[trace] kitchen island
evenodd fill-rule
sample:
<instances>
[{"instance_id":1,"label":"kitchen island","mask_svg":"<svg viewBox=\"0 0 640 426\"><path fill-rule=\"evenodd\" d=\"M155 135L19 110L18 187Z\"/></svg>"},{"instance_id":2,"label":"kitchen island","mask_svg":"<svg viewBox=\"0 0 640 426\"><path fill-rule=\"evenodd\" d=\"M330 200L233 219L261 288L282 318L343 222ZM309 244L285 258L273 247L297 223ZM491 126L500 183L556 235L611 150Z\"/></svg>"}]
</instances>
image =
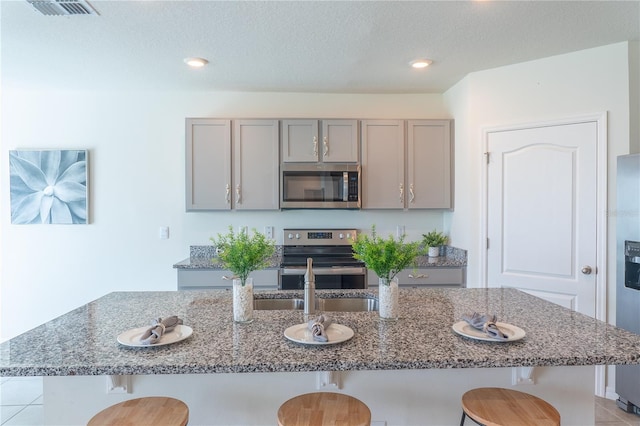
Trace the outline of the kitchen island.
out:
<instances>
[{"instance_id":1,"label":"kitchen island","mask_svg":"<svg viewBox=\"0 0 640 426\"><path fill-rule=\"evenodd\" d=\"M536 383L514 387L542 397L558 408L564 425L593 425L594 365L640 364L640 337L514 289L405 289L400 293L401 317L397 322L380 321L377 312L331 312L333 320L354 330L354 338L338 344L314 346L292 342L283 336L284 329L306 321L302 310L256 311L251 324L233 324L231 291L129 292L111 293L0 345L0 376L44 375L45 418L48 424L83 424L100 409L123 400L146 395L165 395L182 399L190 406L192 425L273 425L278 406L292 396L318 389L344 392L359 398L371 408L373 423L386 421L388 425L457 424L460 414L460 396L468 389L479 386L513 387L511 383L530 379L519 367L536 367L530 380ZM152 318L178 315L194 332L188 339L166 346L136 348L120 345L115 337L128 330L146 325ZM495 313L500 321L516 325L526 332L524 339L506 343L478 341L454 333L451 326L468 312ZM371 290L337 291L317 291L319 297L375 296ZM296 292L265 291L255 293L257 298L303 297Z\"/></svg>"}]
</instances>

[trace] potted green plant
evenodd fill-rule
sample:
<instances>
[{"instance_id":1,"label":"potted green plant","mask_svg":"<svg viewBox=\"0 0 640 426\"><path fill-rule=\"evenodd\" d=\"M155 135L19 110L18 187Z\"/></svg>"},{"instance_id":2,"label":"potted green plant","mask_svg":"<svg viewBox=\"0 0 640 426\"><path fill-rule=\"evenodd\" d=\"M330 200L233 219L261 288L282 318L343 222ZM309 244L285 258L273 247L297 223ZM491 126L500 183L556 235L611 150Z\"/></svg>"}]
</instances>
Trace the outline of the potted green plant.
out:
<instances>
[{"instance_id":1,"label":"potted green plant","mask_svg":"<svg viewBox=\"0 0 640 426\"><path fill-rule=\"evenodd\" d=\"M412 264L420 253L420 247L419 242L405 243L405 235L400 236L397 240L391 235L386 239L378 236L374 224L371 231L371 235L360 234L351 242L355 258L364 262L367 268L372 270L379 276L379 316L384 319L398 319L398 283L394 278L403 269Z\"/></svg>"},{"instance_id":2,"label":"potted green plant","mask_svg":"<svg viewBox=\"0 0 640 426\"><path fill-rule=\"evenodd\" d=\"M229 225L229 232L223 235L219 234L211 240L216 247L219 261L224 268L229 270L234 274L233 281L233 302L234 322L251 322L253 318L253 281L249 276L254 270L263 269L269 265L268 261L275 252L275 244L273 240L269 240L255 229L252 229L253 235L242 231L234 234L233 227Z\"/></svg>"},{"instance_id":3,"label":"potted green plant","mask_svg":"<svg viewBox=\"0 0 640 426\"><path fill-rule=\"evenodd\" d=\"M428 255L431 257L435 257L439 256L440 251L440 247L447 244L448 240L447 236L442 233L437 231L435 229L427 234L423 234L423 243L424 247L428 249Z\"/></svg>"}]
</instances>

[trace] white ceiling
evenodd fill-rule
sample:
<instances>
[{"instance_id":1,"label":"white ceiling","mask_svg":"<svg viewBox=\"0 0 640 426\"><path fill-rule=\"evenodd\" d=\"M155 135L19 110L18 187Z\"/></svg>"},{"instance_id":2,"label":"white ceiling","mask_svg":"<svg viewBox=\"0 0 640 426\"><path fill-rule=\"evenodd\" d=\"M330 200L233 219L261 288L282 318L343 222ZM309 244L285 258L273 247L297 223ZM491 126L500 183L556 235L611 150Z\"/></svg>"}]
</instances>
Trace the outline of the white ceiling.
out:
<instances>
[{"instance_id":1,"label":"white ceiling","mask_svg":"<svg viewBox=\"0 0 640 426\"><path fill-rule=\"evenodd\" d=\"M117 1L89 0L100 16L44 16L24 0L1 0L0 4L1 26L1 84L27 88L54 87L65 89L133 89L265 91L357 93L441 93L472 72L629 40L640 40L640 1L362 1L225 1ZM205 69L191 70L182 61L187 56L202 56L211 62ZM434 60L433 66L421 71L409 68L408 63L419 56Z\"/></svg>"}]
</instances>

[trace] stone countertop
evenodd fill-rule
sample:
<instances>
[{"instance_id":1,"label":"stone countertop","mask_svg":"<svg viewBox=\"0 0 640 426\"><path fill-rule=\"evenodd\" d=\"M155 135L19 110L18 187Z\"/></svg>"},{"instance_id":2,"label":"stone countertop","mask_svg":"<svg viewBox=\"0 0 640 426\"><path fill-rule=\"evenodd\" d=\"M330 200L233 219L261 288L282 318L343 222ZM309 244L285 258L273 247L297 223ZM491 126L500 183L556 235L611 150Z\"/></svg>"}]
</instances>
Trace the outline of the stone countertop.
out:
<instances>
[{"instance_id":1,"label":"stone countertop","mask_svg":"<svg viewBox=\"0 0 640 426\"><path fill-rule=\"evenodd\" d=\"M214 246L190 246L190 257L179 262L173 265L173 269L224 269L216 260ZM420 256L416 259L416 267L466 267L467 263L467 254L466 250L461 249L449 246L444 247L443 256L436 257ZM277 245L275 255L269 260L269 266L265 269L276 269L280 267L282 252L282 247Z\"/></svg>"},{"instance_id":2,"label":"stone countertop","mask_svg":"<svg viewBox=\"0 0 640 426\"><path fill-rule=\"evenodd\" d=\"M114 292L106 295L0 345L0 376L41 376L222 373L420 369L533 366L640 364L640 336L620 329L514 289L400 289L401 318L393 323L380 320L377 312L331 313L335 322L352 328L356 334L350 340L333 345L320 346L299 344L286 339L282 333L287 327L305 322L303 311L255 311L253 323L233 324L231 292L224 290L157 292ZM115 340L120 333L148 324L151 318L175 315L183 319L185 324L193 328L193 335L186 340L165 346L137 348L122 346ZM527 333L522 340L506 343L478 341L454 334L451 327L463 314L476 311L495 313L500 321L519 326ZM317 297L347 297L355 295L376 295L372 290L333 291L320 289ZM256 298L302 297L302 292L256 291Z\"/></svg>"},{"instance_id":3,"label":"stone countertop","mask_svg":"<svg viewBox=\"0 0 640 426\"><path fill-rule=\"evenodd\" d=\"M190 257L179 262L173 265L173 269L217 269L215 270L226 269L219 263L217 258ZM265 269L280 269L280 257L276 255L270 259L269 264Z\"/></svg>"}]
</instances>

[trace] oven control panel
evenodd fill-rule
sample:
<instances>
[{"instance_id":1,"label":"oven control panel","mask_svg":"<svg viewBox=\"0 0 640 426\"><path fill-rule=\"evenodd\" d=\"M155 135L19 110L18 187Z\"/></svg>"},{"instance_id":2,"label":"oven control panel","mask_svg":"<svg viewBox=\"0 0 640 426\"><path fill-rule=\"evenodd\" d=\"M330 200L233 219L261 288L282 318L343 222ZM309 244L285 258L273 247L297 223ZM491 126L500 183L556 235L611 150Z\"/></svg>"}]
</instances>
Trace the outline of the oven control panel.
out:
<instances>
[{"instance_id":1,"label":"oven control panel","mask_svg":"<svg viewBox=\"0 0 640 426\"><path fill-rule=\"evenodd\" d=\"M352 240L357 238L357 230L351 229L283 229L283 245L350 245Z\"/></svg>"}]
</instances>

